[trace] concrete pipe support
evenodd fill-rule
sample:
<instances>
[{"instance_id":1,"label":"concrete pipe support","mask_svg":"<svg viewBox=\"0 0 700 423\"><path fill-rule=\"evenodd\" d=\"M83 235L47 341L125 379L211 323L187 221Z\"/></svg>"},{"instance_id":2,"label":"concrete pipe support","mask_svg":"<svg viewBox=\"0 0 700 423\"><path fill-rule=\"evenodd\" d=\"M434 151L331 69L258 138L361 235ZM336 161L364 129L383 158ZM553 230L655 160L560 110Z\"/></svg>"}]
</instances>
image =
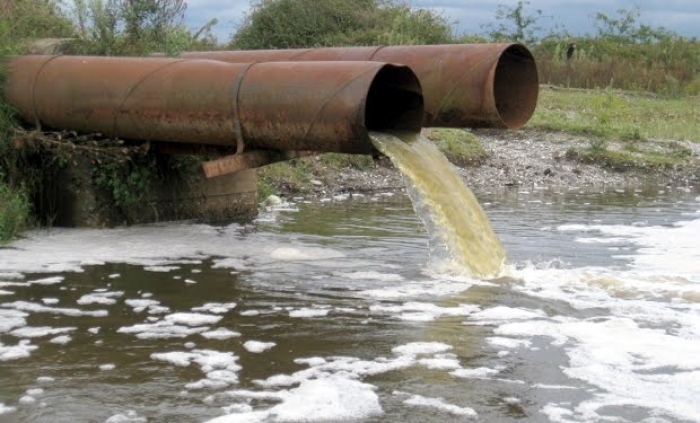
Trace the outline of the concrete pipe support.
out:
<instances>
[{"instance_id":1,"label":"concrete pipe support","mask_svg":"<svg viewBox=\"0 0 700 423\"><path fill-rule=\"evenodd\" d=\"M205 58L231 62L310 61L344 61L367 60L408 65L420 79L425 100L425 113L423 125L427 127L486 127L514 129L523 126L534 113L538 95L538 78L535 60L527 48L519 44L460 44L448 45L358 47L305 49L196 52L182 53L181 58Z\"/></svg>"}]
</instances>

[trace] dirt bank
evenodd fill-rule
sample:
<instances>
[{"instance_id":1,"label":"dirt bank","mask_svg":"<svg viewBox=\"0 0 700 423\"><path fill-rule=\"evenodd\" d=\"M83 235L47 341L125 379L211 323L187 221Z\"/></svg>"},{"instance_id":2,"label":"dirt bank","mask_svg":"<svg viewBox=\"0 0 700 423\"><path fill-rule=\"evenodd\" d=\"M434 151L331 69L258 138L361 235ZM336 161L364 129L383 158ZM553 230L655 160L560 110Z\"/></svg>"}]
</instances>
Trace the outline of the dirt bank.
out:
<instances>
[{"instance_id":1,"label":"dirt bank","mask_svg":"<svg viewBox=\"0 0 700 423\"><path fill-rule=\"evenodd\" d=\"M687 150L690 156L683 164L666 167L641 168L633 167L627 170L613 170L600 163L584 163L567 155L567 151L588 148L589 140L584 137L561 133L543 132L526 129L515 131L475 130L489 155L479 166L458 168L469 187L478 188L509 186L637 186L651 183L678 186L700 185L700 144L688 142L672 142L673 147ZM321 166L316 178L309 182L308 192L311 196L323 196L351 192L369 192L403 188L402 176L391 164L387 158L382 157L369 169L362 170L347 168L337 170L325 169ZM662 152L669 147L669 142L649 140L643 143L644 149ZM607 145L610 150L622 150L623 144L614 142ZM282 190L281 195L296 195Z\"/></svg>"}]
</instances>

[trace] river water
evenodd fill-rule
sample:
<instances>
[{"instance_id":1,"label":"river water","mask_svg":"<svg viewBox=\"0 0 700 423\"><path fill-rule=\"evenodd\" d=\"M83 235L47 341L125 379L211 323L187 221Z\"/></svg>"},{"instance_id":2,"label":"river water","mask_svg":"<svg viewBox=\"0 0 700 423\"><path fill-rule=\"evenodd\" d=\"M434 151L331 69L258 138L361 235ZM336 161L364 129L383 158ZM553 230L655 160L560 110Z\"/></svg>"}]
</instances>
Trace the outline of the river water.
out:
<instances>
[{"instance_id":1,"label":"river water","mask_svg":"<svg viewBox=\"0 0 700 423\"><path fill-rule=\"evenodd\" d=\"M508 255L508 264L500 277L480 281L458 273L445 274L429 260L428 237L405 194L392 193L309 202L301 200L263 211L253 224L216 226L184 222L107 230L57 229L36 231L0 250L0 422L470 422L700 422L700 193L693 189L655 186L641 189L596 190L515 188L476 193Z\"/></svg>"}]
</instances>

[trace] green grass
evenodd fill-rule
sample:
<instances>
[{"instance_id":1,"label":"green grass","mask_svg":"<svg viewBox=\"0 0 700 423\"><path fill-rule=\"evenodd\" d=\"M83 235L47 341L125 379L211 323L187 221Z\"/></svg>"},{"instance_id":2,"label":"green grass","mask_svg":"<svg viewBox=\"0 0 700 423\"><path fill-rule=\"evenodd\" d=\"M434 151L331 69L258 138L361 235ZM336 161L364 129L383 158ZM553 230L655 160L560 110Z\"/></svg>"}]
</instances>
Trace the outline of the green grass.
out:
<instances>
[{"instance_id":1,"label":"green grass","mask_svg":"<svg viewBox=\"0 0 700 423\"><path fill-rule=\"evenodd\" d=\"M607 90L574 90L545 88L541 90L537 108L527 127L550 131L558 131L595 137L607 140L631 140L638 141L652 139L700 142L700 97L688 97L677 99L663 99L644 94Z\"/></svg>"},{"instance_id":2,"label":"green grass","mask_svg":"<svg viewBox=\"0 0 700 423\"><path fill-rule=\"evenodd\" d=\"M673 168L675 166L687 162L688 156L687 150L683 149L671 151L666 154L655 152L620 150L597 149L587 148L589 149L571 150L567 151L566 156L572 160L577 160L583 163L595 164L602 167L617 171L625 171L634 170L647 172Z\"/></svg>"},{"instance_id":3,"label":"green grass","mask_svg":"<svg viewBox=\"0 0 700 423\"><path fill-rule=\"evenodd\" d=\"M453 128L431 128L428 132L428 138L435 143L438 148L453 164L464 167L464 166L477 165L481 163L488 157L487 153L478 137L466 130Z\"/></svg>"},{"instance_id":4,"label":"green grass","mask_svg":"<svg viewBox=\"0 0 700 423\"><path fill-rule=\"evenodd\" d=\"M284 188L287 192L298 193L305 192L308 188L308 184L313 177L312 166L313 157L306 157L283 162L274 163L263 167L258 170L258 194L260 199L265 200L269 195L279 193L280 188Z\"/></svg>"}]
</instances>

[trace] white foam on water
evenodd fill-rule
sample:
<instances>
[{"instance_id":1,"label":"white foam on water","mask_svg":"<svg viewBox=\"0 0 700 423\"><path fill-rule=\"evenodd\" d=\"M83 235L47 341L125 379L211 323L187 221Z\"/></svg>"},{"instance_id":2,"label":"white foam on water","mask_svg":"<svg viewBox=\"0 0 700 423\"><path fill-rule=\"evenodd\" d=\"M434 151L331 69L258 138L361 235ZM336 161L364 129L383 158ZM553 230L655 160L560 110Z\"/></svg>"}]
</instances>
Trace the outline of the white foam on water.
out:
<instances>
[{"instance_id":1,"label":"white foam on water","mask_svg":"<svg viewBox=\"0 0 700 423\"><path fill-rule=\"evenodd\" d=\"M449 353L453 346L438 342L413 342L393 347L394 357L379 357L373 360L364 360L359 358L343 356L297 358L293 362L309 367L291 374L280 374L271 376L263 380L253 380L254 384L267 390L263 391L235 390L227 393L230 397L244 400L259 399L282 401L279 405L263 410L238 413L212 420L218 423L224 422L293 421L327 421L364 419L383 412L373 387L361 381L365 377L421 366L429 369L448 371L460 368L456 355ZM336 397L342 393L352 396L346 401ZM292 387L299 387L272 392L268 389ZM315 413L308 409L308 404L313 404Z\"/></svg>"},{"instance_id":2,"label":"white foam on water","mask_svg":"<svg viewBox=\"0 0 700 423\"><path fill-rule=\"evenodd\" d=\"M468 304L461 304L457 307L442 307L433 303L421 302L407 302L401 305L392 305L388 306L382 305L374 305L369 307L369 310L374 313L387 314L393 315L398 319L410 321L431 321L444 316L467 316L479 310L479 306Z\"/></svg>"},{"instance_id":3,"label":"white foam on water","mask_svg":"<svg viewBox=\"0 0 700 423\"><path fill-rule=\"evenodd\" d=\"M20 397L18 401L19 404L22 405L31 405L35 404L37 400L33 397L28 395L23 395L25 396Z\"/></svg>"},{"instance_id":4,"label":"white foam on water","mask_svg":"<svg viewBox=\"0 0 700 423\"><path fill-rule=\"evenodd\" d=\"M104 317L108 315L108 310L97 310L87 311L71 308L62 308L50 307L35 303L23 301L16 301L11 303L6 303L0 304L0 306L5 307L12 308L17 310L38 313L46 313L64 315L74 317L85 316L100 317Z\"/></svg>"},{"instance_id":5,"label":"white foam on water","mask_svg":"<svg viewBox=\"0 0 700 423\"><path fill-rule=\"evenodd\" d=\"M156 339L179 338L184 338L188 336L208 331L210 328L206 326L193 327L175 324L171 322L158 320L152 323L144 323L121 327L116 331L120 333L134 334L138 339Z\"/></svg>"},{"instance_id":6,"label":"white foam on water","mask_svg":"<svg viewBox=\"0 0 700 423\"><path fill-rule=\"evenodd\" d=\"M275 260L294 261L312 261L340 258L346 257L344 256L346 255L339 251L328 248L312 247L298 247L279 247L270 252L270 257Z\"/></svg>"},{"instance_id":7,"label":"white foam on water","mask_svg":"<svg viewBox=\"0 0 700 423\"><path fill-rule=\"evenodd\" d=\"M49 277L28 281L25 283L28 285L36 284L39 285L49 285L58 284L62 282L66 278L62 276L52 276L54 277Z\"/></svg>"},{"instance_id":8,"label":"white foam on water","mask_svg":"<svg viewBox=\"0 0 700 423\"><path fill-rule=\"evenodd\" d=\"M177 366L186 367L192 364L197 364L205 375L207 377L196 382L186 384L185 389L200 389L209 388L220 389L229 386L238 382L238 373L242 368L237 363L239 357L231 352L222 352L211 350L193 350L188 352L180 352L154 353L150 355L151 359L166 362Z\"/></svg>"},{"instance_id":9,"label":"white foam on water","mask_svg":"<svg viewBox=\"0 0 700 423\"><path fill-rule=\"evenodd\" d=\"M448 371L460 369L461 365L458 359L454 355L450 354L437 354L432 358L422 358L417 361L418 364L432 370L441 370Z\"/></svg>"},{"instance_id":10,"label":"white foam on water","mask_svg":"<svg viewBox=\"0 0 700 423\"><path fill-rule=\"evenodd\" d=\"M411 406L424 407L436 409L440 411L446 412L454 415L472 417L476 417L477 415L476 411L470 407L461 407L451 404L445 402L443 398L431 398L418 395L412 395L411 397L403 401L404 404Z\"/></svg>"},{"instance_id":11,"label":"white foam on water","mask_svg":"<svg viewBox=\"0 0 700 423\"><path fill-rule=\"evenodd\" d=\"M365 383L337 376L327 378L304 381L296 388L278 393L281 403L263 411L253 411L226 415L208 421L208 423L252 423L273 421L281 423L304 422L353 421L362 420L383 414L383 410L373 386Z\"/></svg>"},{"instance_id":12,"label":"white foam on water","mask_svg":"<svg viewBox=\"0 0 700 423\"><path fill-rule=\"evenodd\" d=\"M478 280L462 275L455 275L447 273L438 273L431 271L426 273L431 279L418 281L407 281L401 284L393 286L387 285L380 288L360 291L359 294L366 297L378 299L394 299L426 297L442 297L457 294L466 291L475 285L493 285L492 283Z\"/></svg>"},{"instance_id":13,"label":"white foam on water","mask_svg":"<svg viewBox=\"0 0 700 423\"><path fill-rule=\"evenodd\" d=\"M56 380L52 377L46 376L41 376L36 379L38 383L48 383L53 382Z\"/></svg>"},{"instance_id":14,"label":"white foam on water","mask_svg":"<svg viewBox=\"0 0 700 423\"><path fill-rule=\"evenodd\" d=\"M453 347L447 344L438 342L414 342L392 348L393 352L398 354L405 355L433 354L442 353L451 350Z\"/></svg>"},{"instance_id":15,"label":"white foam on water","mask_svg":"<svg viewBox=\"0 0 700 423\"><path fill-rule=\"evenodd\" d=\"M225 414L244 413L248 413L252 411L253 407L247 404L232 404L228 406L222 407L222 412L223 410Z\"/></svg>"},{"instance_id":16,"label":"white foam on water","mask_svg":"<svg viewBox=\"0 0 700 423\"><path fill-rule=\"evenodd\" d=\"M390 273L382 273L374 271L356 271L354 272L334 272L334 275L338 276L352 280L367 280L388 282L403 281L404 279L401 275Z\"/></svg>"},{"instance_id":17,"label":"white foam on water","mask_svg":"<svg viewBox=\"0 0 700 423\"><path fill-rule=\"evenodd\" d=\"M12 309L6 309L0 308L0 333L5 333L15 328L25 326L27 323L25 317L27 317L28 313Z\"/></svg>"},{"instance_id":18,"label":"white foam on water","mask_svg":"<svg viewBox=\"0 0 700 423\"><path fill-rule=\"evenodd\" d=\"M58 344L62 345L66 344L72 340L71 336L65 335L60 335L49 340L50 343Z\"/></svg>"},{"instance_id":19,"label":"white foam on water","mask_svg":"<svg viewBox=\"0 0 700 423\"><path fill-rule=\"evenodd\" d=\"M102 371L108 371L112 370L116 368L116 365L112 363L105 363L107 364L102 364L97 367Z\"/></svg>"},{"instance_id":20,"label":"white foam on water","mask_svg":"<svg viewBox=\"0 0 700 423\"><path fill-rule=\"evenodd\" d=\"M163 314L168 313L172 310L168 307L164 306L150 306L148 309L148 314Z\"/></svg>"},{"instance_id":21,"label":"white foam on water","mask_svg":"<svg viewBox=\"0 0 700 423\"><path fill-rule=\"evenodd\" d=\"M518 339L499 337L489 337L485 340L490 344L499 347L513 349L523 347L530 347L532 343L530 340L524 339Z\"/></svg>"},{"instance_id":22,"label":"white foam on water","mask_svg":"<svg viewBox=\"0 0 700 423\"><path fill-rule=\"evenodd\" d=\"M24 327L19 328L12 331L9 334L19 338L34 338L47 336L52 335L62 334L74 331L78 328L74 327L68 327L56 328L43 326L39 327L24 326Z\"/></svg>"},{"instance_id":23,"label":"white foam on water","mask_svg":"<svg viewBox=\"0 0 700 423\"><path fill-rule=\"evenodd\" d=\"M474 324L491 324L502 321L523 320L527 320L547 317L546 313L541 310L531 310L519 308L515 308L504 306L497 306L472 313L470 317L474 320Z\"/></svg>"},{"instance_id":24,"label":"white foam on water","mask_svg":"<svg viewBox=\"0 0 700 423\"><path fill-rule=\"evenodd\" d=\"M496 329L497 334L515 336L549 336L553 345L563 345L569 357L569 363L563 372L570 377L584 381L599 388L594 398L583 402L573 410L582 421L601 418L595 411L608 405L626 405L652 409L655 414L660 412L683 419L700 420L700 409L696 400L700 395L700 340L683 338L667 334L665 330L640 327L634 320L623 317L611 317L603 321L588 321L569 318L552 321L509 323Z\"/></svg>"},{"instance_id":25,"label":"white foam on water","mask_svg":"<svg viewBox=\"0 0 700 423\"><path fill-rule=\"evenodd\" d=\"M223 228L216 228L208 225L185 223L181 224L159 224L113 229L87 229L53 228L24 232L24 238L10 244L13 248L5 250L0 258L0 270L5 273L24 273L41 272L45 273L72 272L80 272L84 266L110 263L123 263L144 266L154 271L186 264L201 264L201 259L212 256L225 257L235 257L253 253L257 255L262 252L272 250L273 246L260 247L260 251L251 251L250 245L245 246L230 242L230 237L220 236L222 232L236 234L240 229L240 225L233 225Z\"/></svg>"},{"instance_id":26,"label":"white foam on water","mask_svg":"<svg viewBox=\"0 0 700 423\"><path fill-rule=\"evenodd\" d=\"M495 331L497 345L508 347L508 339L524 342L526 347L535 337L547 340L552 347L563 350L569 361L562 366L562 372L572 380L586 382L590 394L575 402L547 404L541 411L554 422L596 422L615 418L608 415L608 407L635 407L648 410L651 419L671 418L692 421L700 421L700 339L700 257L697 240L700 236L700 219L664 226L583 224L559 226L559 231L580 232L590 239L615 239L633 246L624 257L629 263L625 268L613 270L602 268L556 269L543 265L528 265L512 273L519 282L512 287L533 297L563 302L579 310L588 310L595 315L589 319L561 316L523 318L499 321ZM469 317L475 320L480 316L476 314Z\"/></svg>"},{"instance_id":27,"label":"white foam on water","mask_svg":"<svg viewBox=\"0 0 700 423\"><path fill-rule=\"evenodd\" d=\"M147 418L139 416L137 412L133 410L127 410L126 412L113 415L104 421L104 423L145 423L148 421Z\"/></svg>"},{"instance_id":28,"label":"white foam on water","mask_svg":"<svg viewBox=\"0 0 700 423\"><path fill-rule=\"evenodd\" d=\"M9 295L13 295L16 293L13 291L9 291L0 289L0 295L9 296Z\"/></svg>"},{"instance_id":29,"label":"white foam on water","mask_svg":"<svg viewBox=\"0 0 700 423\"><path fill-rule=\"evenodd\" d=\"M101 329L100 327L90 327L92 328L88 328L87 331L92 334L96 334L95 335L99 333Z\"/></svg>"},{"instance_id":30,"label":"white foam on water","mask_svg":"<svg viewBox=\"0 0 700 423\"><path fill-rule=\"evenodd\" d=\"M117 302L115 298L118 298L124 295L124 291L117 291L115 292L97 292L89 294L84 295L76 301L77 304L82 305L98 304L103 305L111 305Z\"/></svg>"},{"instance_id":31,"label":"white foam on water","mask_svg":"<svg viewBox=\"0 0 700 423\"><path fill-rule=\"evenodd\" d=\"M212 325L218 323L222 318L222 316L197 313L180 312L167 315L163 318L168 322L174 324L192 326Z\"/></svg>"},{"instance_id":32,"label":"white foam on water","mask_svg":"<svg viewBox=\"0 0 700 423\"><path fill-rule=\"evenodd\" d=\"M59 303L59 299L55 298L42 298L41 302L42 301L45 305L54 305Z\"/></svg>"},{"instance_id":33,"label":"white foam on water","mask_svg":"<svg viewBox=\"0 0 700 423\"><path fill-rule=\"evenodd\" d=\"M237 304L235 302L223 303L210 302L198 307L194 307L190 310L197 312L206 312L214 314L224 314L236 307Z\"/></svg>"},{"instance_id":34,"label":"white foam on water","mask_svg":"<svg viewBox=\"0 0 700 423\"><path fill-rule=\"evenodd\" d=\"M316 308L302 308L298 309L289 311L289 316L295 318L306 318L319 317L323 317L328 315L331 309L324 308L326 309Z\"/></svg>"},{"instance_id":35,"label":"white foam on water","mask_svg":"<svg viewBox=\"0 0 700 423\"><path fill-rule=\"evenodd\" d=\"M252 353L261 353L274 347L277 344L273 342L264 342L252 340L248 340L243 345L246 350Z\"/></svg>"},{"instance_id":36,"label":"white foam on water","mask_svg":"<svg viewBox=\"0 0 700 423\"><path fill-rule=\"evenodd\" d=\"M249 310L241 311L239 314L242 316L246 316L248 317L261 315L259 310L251 310L253 309Z\"/></svg>"},{"instance_id":37,"label":"white foam on water","mask_svg":"<svg viewBox=\"0 0 700 423\"><path fill-rule=\"evenodd\" d=\"M36 397L41 395L44 393L44 389L40 388L31 388L26 391L26 394L32 396Z\"/></svg>"},{"instance_id":38,"label":"white foam on water","mask_svg":"<svg viewBox=\"0 0 700 423\"><path fill-rule=\"evenodd\" d=\"M16 407L7 406L3 403L0 403L0 415L13 413L16 412Z\"/></svg>"},{"instance_id":39,"label":"white foam on water","mask_svg":"<svg viewBox=\"0 0 700 423\"><path fill-rule=\"evenodd\" d=\"M201 336L208 339L225 340L233 337L237 337L241 336L241 333L230 330L226 328L217 328L217 329L200 333Z\"/></svg>"},{"instance_id":40,"label":"white foam on water","mask_svg":"<svg viewBox=\"0 0 700 423\"><path fill-rule=\"evenodd\" d=\"M645 271L657 274L660 270L663 275L669 276L673 275L682 277L692 282L700 283L700 251L697 247L697 241L700 234L700 219L695 220L679 222L670 227L666 226L653 226L649 227L624 225L563 225L558 228L562 231L576 231L601 234L604 240L612 238L627 240L639 248L634 254L630 256L637 271ZM588 239L600 239L589 236Z\"/></svg>"},{"instance_id":41,"label":"white foam on water","mask_svg":"<svg viewBox=\"0 0 700 423\"><path fill-rule=\"evenodd\" d=\"M149 312L153 310L159 310L160 301L144 298L138 298L136 299L127 299L124 301L126 305L132 307L135 313L139 313L149 308Z\"/></svg>"},{"instance_id":42,"label":"white foam on water","mask_svg":"<svg viewBox=\"0 0 700 423\"><path fill-rule=\"evenodd\" d=\"M180 268L180 266L166 266L162 265L164 266L147 266L143 268L143 270L153 272L160 272L165 273L177 270L181 269Z\"/></svg>"},{"instance_id":43,"label":"white foam on water","mask_svg":"<svg viewBox=\"0 0 700 423\"><path fill-rule=\"evenodd\" d=\"M450 371L450 375L460 378L475 379L487 379L499 373L499 370L494 369L485 367L480 367L478 368L467 368L457 369L451 372Z\"/></svg>"}]
</instances>

